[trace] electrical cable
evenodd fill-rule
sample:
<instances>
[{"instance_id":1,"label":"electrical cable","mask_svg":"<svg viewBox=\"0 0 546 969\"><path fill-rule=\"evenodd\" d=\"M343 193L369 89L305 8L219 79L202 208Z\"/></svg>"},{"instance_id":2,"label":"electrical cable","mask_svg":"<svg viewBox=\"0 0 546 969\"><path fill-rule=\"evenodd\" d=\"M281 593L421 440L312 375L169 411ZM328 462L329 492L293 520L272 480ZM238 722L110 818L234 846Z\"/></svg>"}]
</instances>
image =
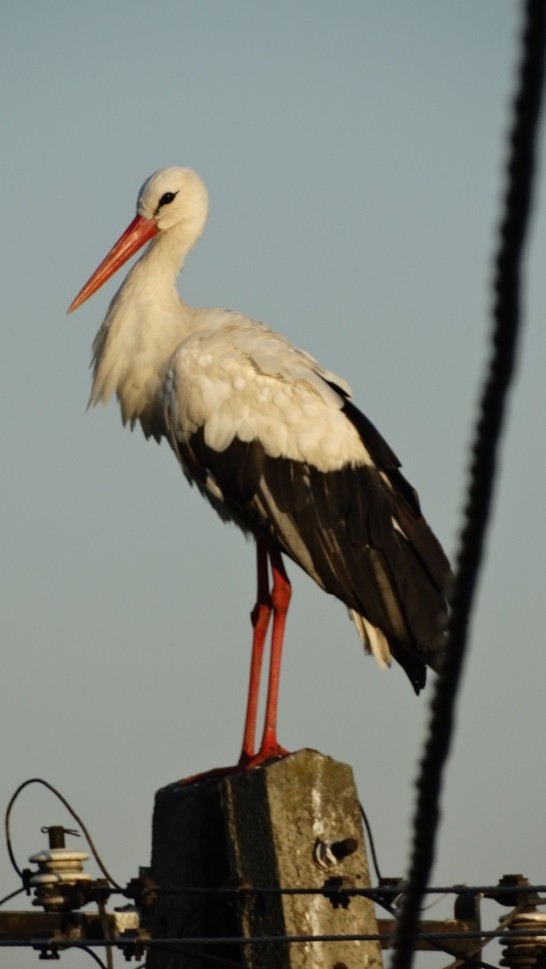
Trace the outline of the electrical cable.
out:
<instances>
[{"instance_id":1,"label":"electrical cable","mask_svg":"<svg viewBox=\"0 0 546 969\"><path fill-rule=\"evenodd\" d=\"M273 945L304 944L326 942L384 941L384 936L380 933L325 933L293 935L263 935L224 936L182 936L130 939L117 936L109 940L89 939L84 942L72 939L38 943L36 938L22 939L0 938L0 947L82 949L86 951L101 947L110 948L133 949L136 944L147 948L176 953L179 949L192 947L258 945ZM542 942L544 938L544 928L527 927L506 932L507 926L518 913L514 911L504 919L497 929L448 930L444 932L420 931L415 934L415 941L425 941L440 951L455 956L455 962L444 969L451 969L451 965L466 963L486 969L492 969L491 965L476 959L472 951L460 955L450 951L446 945L450 940L467 941L476 939L480 949L487 941L509 939L513 942L520 939L527 944L534 938ZM237 965L224 957L202 952L199 957L227 966ZM104 963L97 959L103 969L107 969Z\"/></svg>"},{"instance_id":2,"label":"electrical cable","mask_svg":"<svg viewBox=\"0 0 546 969\"><path fill-rule=\"evenodd\" d=\"M5 903L25 891L25 887L21 887L0 899L0 907Z\"/></svg>"},{"instance_id":3,"label":"electrical cable","mask_svg":"<svg viewBox=\"0 0 546 969\"><path fill-rule=\"evenodd\" d=\"M395 898L405 892L405 884L360 888L353 886L330 887L327 883L320 887L314 886L310 887L302 886L295 887L222 885L217 887L191 886L181 886L174 888L155 885L153 891L159 895L200 895L218 898L224 896L230 897L280 895L312 895L328 897L333 894L350 895L369 898L378 903L381 895L389 895ZM468 886L464 885L444 886L426 886L424 894L447 896L452 895L477 895L499 901L504 897L517 895L532 896L535 904L546 905L546 897L535 899L533 896L546 895L546 885L527 885ZM127 895L124 889L121 894Z\"/></svg>"},{"instance_id":4,"label":"electrical cable","mask_svg":"<svg viewBox=\"0 0 546 969\"><path fill-rule=\"evenodd\" d=\"M10 799L5 815L5 835L7 851L12 865L20 878L24 881L23 871L19 868L12 848L10 826L10 817L13 806L21 792L28 786L32 784L41 784L57 797L81 829L97 864L107 881L121 892L125 891L110 874L103 863L90 834L85 824L66 799L56 788L44 779L36 777L27 780L18 787Z\"/></svg>"},{"instance_id":5,"label":"electrical cable","mask_svg":"<svg viewBox=\"0 0 546 969\"><path fill-rule=\"evenodd\" d=\"M385 937L381 932L375 933L321 933L313 934L238 936L182 936L143 938L117 936L109 940L99 939L88 939L84 942L72 939L52 940L52 945L65 948L100 947L133 948L136 944L150 947L178 945L210 945L287 944L322 942L385 941ZM528 927L508 932L504 928L492 929L459 929L439 931L428 930L418 931L415 937L417 941L425 941L441 948L445 941L454 940L460 941L505 939L516 940L544 940L544 927ZM0 937L0 948L17 947L46 947L50 944L45 940L38 942L35 937L27 939Z\"/></svg>"},{"instance_id":6,"label":"electrical cable","mask_svg":"<svg viewBox=\"0 0 546 969\"><path fill-rule=\"evenodd\" d=\"M195 957L195 946L188 944L183 945L179 942L172 945L156 945L151 939L150 943L145 942L144 944L155 950L176 955L193 952ZM229 969L240 969L240 963L223 957L215 956L214 954L201 951L199 954L201 961ZM496 969L498 968L489 963L477 960L473 954L458 956L455 962L450 965L454 967L467 964L473 969ZM455 953L443 946L437 945L437 952L455 956ZM145 969L145 966L136 968L138 969Z\"/></svg>"},{"instance_id":7,"label":"electrical cable","mask_svg":"<svg viewBox=\"0 0 546 969\"><path fill-rule=\"evenodd\" d=\"M108 967L93 950L88 946L82 944L77 947L88 955L92 957L101 969L108 969ZM112 954L110 948L107 948L107 957Z\"/></svg>"},{"instance_id":8,"label":"electrical cable","mask_svg":"<svg viewBox=\"0 0 546 969\"><path fill-rule=\"evenodd\" d=\"M361 802L359 801L359 806L369 844L373 864L377 880L380 882L382 877L375 848L375 845L370 822Z\"/></svg>"},{"instance_id":9,"label":"electrical cable","mask_svg":"<svg viewBox=\"0 0 546 969\"><path fill-rule=\"evenodd\" d=\"M535 144L543 85L546 24L546 3L542 0L526 0L523 18L520 67L508 154L504 208L495 263L492 348L488 374L484 385L472 454L469 485L459 552L444 654L431 705L428 734L419 772L410 869L393 945L392 969L410 969L413 957L413 945L422 897L433 864L435 840L440 814L439 808L442 774L449 751L453 732L455 703L466 647L468 626L484 545L496 474L497 454L508 388L513 374L520 313L520 268L531 203L535 155Z\"/></svg>"},{"instance_id":10,"label":"electrical cable","mask_svg":"<svg viewBox=\"0 0 546 969\"><path fill-rule=\"evenodd\" d=\"M241 969L241 963L224 957L200 951L198 955L201 962L221 967L224 969ZM144 944L157 951L169 954L176 955L187 953L196 955L194 946L182 944L179 942L173 945L155 945L152 940L150 943L146 942Z\"/></svg>"},{"instance_id":11,"label":"electrical cable","mask_svg":"<svg viewBox=\"0 0 546 969\"><path fill-rule=\"evenodd\" d=\"M476 959L474 951L470 954L458 955L443 944L429 939L429 944L434 945L437 952L456 957L455 961L450 966L468 965L471 969L498 969L492 964ZM143 942L148 948L167 953L180 954L191 952L195 955L195 948L203 943L203 940L186 940L183 945L181 938L166 945L164 940L158 945L154 939ZM220 957L200 950L199 957L202 961L232 969L236 969L240 964L224 957ZM297 939L288 937L275 939L260 939L259 937L249 940L255 944L261 941L289 941L293 942L298 941L307 943L313 941L313 937ZM345 937L341 936L332 941L345 941ZM490 940L486 940L483 945L487 944ZM366 941L373 937L365 937ZM477 946L476 952L480 951Z\"/></svg>"},{"instance_id":12,"label":"electrical cable","mask_svg":"<svg viewBox=\"0 0 546 969\"><path fill-rule=\"evenodd\" d=\"M152 947L157 945L168 946L177 944L192 945L211 945L286 944L325 942L384 941L385 937L378 931L377 933L329 933L278 935L207 936L155 937L151 939L139 940L142 944ZM511 930L509 934L503 929L475 929L436 931L418 931L415 936L416 941L425 941L441 948L449 940L465 941L472 940L505 939L509 937L512 940L544 939L544 928L526 927L520 930ZM111 944L122 947L125 942L117 937ZM101 940L93 944L104 946L105 942ZM134 945L134 940L130 940L126 945ZM6 944L0 940L0 945Z\"/></svg>"}]
</instances>

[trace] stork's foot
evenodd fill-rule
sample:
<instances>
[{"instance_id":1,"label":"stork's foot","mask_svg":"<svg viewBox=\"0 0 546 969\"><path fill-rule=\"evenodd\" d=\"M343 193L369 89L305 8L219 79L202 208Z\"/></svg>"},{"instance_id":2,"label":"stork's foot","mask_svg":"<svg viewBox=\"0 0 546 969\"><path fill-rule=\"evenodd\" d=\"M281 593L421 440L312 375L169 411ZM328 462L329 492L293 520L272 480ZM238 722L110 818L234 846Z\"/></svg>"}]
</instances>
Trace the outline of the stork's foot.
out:
<instances>
[{"instance_id":1,"label":"stork's foot","mask_svg":"<svg viewBox=\"0 0 546 969\"><path fill-rule=\"evenodd\" d=\"M249 770L262 765L270 761L278 759L287 756L290 752L278 744L278 741L262 745L258 753L251 755L247 754L243 751L240 758L238 766L238 770Z\"/></svg>"},{"instance_id":2,"label":"stork's foot","mask_svg":"<svg viewBox=\"0 0 546 969\"><path fill-rule=\"evenodd\" d=\"M216 768L190 776L179 781L179 785L187 785L209 780L214 779L221 779L228 776L255 768L271 761L279 759L289 755L290 752L275 741L267 744L263 744L257 753L251 755L243 751L236 765Z\"/></svg>"}]
</instances>

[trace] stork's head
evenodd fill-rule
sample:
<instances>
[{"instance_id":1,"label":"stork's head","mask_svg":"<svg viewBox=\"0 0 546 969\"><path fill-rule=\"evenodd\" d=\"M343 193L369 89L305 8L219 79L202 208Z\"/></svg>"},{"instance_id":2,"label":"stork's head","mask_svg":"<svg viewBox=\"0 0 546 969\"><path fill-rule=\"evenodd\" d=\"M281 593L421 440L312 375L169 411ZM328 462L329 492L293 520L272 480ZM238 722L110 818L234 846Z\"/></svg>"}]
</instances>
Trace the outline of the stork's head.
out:
<instances>
[{"instance_id":1,"label":"stork's head","mask_svg":"<svg viewBox=\"0 0 546 969\"><path fill-rule=\"evenodd\" d=\"M174 166L157 171L147 179L140 190L137 205L137 213L145 220L154 221L158 231L165 231L180 224L184 224L195 233L194 242L202 234L208 212L208 195L204 183L198 174L191 169Z\"/></svg>"},{"instance_id":2,"label":"stork's head","mask_svg":"<svg viewBox=\"0 0 546 969\"><path fill-rule=\"evenodd\" d=\"M148 178L140 190L137 203L137 215L109 252L69 307L68 312L75 310L105 283L137 250L159 233L176 232L181 258L195 244L204 229L208 212L208 193L199 175L190 169L174 166L157 171Z\"/></svg>"}]
</instances>

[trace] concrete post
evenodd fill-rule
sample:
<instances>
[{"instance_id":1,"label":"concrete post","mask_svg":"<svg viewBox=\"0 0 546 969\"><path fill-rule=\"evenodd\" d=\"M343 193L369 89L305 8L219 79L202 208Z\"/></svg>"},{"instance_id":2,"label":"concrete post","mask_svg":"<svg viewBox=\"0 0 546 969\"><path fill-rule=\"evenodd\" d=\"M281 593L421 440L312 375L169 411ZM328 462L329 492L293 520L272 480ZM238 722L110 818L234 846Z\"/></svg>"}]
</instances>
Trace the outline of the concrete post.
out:
<instances>
[{"instance_id":1,"label":"concrete post","mask_svg":"<svg viewBox=\"0 0 546 969\"><path fill-rule=\"evenodd\" d=\"M278 937L377 933L373 903L361 896L328 897L321 893L332 884L358 888L370 887L369 876L358 800L350 767L311 750L303 750L257 769L186 785L173 785L158 792L154 815L152 877L163 888L195 887L216 888L239 886L243 889L314 888L314 894L250 893L244 890L233 896L193 894L159 896L152 927L153 937ZM380 969L381 956L378 942L340 941L258 942L178 948L152 953L148 963L150 969L208 969L229 963L250 969Z\"/></svg>"}]
</instances>

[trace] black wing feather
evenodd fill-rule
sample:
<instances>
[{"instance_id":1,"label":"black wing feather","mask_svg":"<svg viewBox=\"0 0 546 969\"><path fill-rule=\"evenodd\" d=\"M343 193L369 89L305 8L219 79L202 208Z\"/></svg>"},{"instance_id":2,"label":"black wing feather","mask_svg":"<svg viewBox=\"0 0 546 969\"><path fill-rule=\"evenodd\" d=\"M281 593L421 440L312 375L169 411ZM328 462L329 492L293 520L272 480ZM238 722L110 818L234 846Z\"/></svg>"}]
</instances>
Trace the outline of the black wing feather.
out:
<instances>
[{"instance_id":1,"label":"black wing feather","mask_svg":"<svg viewBox=\"0 0 546 969\"><path fill-rule=\"evenodd\" d=\"M259 441L243 442L236 439L221 453L206 445L202 429L198 431L185 443L172 442L188 475L205 488L208 475L214 479L233 518L245 529L259 535L302 566L321 586L382 630L386 634L394 658L402 665L417 692L424 685L427 665L434 665L435 653L441 645L441 620L445 613L445 593L451 575L448 561L421 513L417 494L399 470L399 461L372 423L347 399L342 409L359 434L374 463L370 465L350 465L325 473L306 463L268 455Z\"/></svg>"}]
</instances>

